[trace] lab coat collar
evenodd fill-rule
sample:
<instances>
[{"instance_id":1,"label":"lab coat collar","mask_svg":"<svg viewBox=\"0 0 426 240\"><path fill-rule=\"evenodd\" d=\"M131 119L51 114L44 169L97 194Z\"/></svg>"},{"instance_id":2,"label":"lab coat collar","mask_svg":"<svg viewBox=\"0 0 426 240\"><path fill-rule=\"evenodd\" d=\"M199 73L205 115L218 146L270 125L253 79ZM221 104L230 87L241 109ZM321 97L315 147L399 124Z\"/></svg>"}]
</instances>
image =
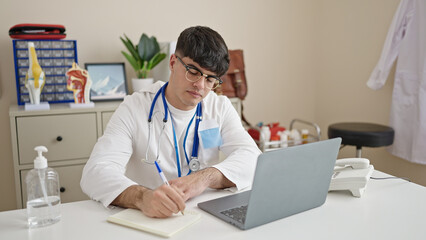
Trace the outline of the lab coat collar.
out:
<instances>
[{"instance_id":1,"label":"lab coat collar","mask_svg":"<svg viewBox=\"0 0 426 240\"><path fill-rule=\"evenodd\" d=\"M172 120L169 113L168 121L167 122L164 131L165 131L164 135L166 135L168 140L169 140L170 145L174 147L173 131L172 124ZM162 124L164 115L157 115L157 121L161 124L160 126L162 127ZM162 104L161 102L161 106L162 108ZM164 112L163 108L162 111L163 112Z\"/></svg>"},{"instance_id":2,"label":"lab coat collar","mask_svg":"<svg viewBox=\"0 0 426 240\"><path fill-rule=\"evenodd\" d=\"M167 82L160 81L156 81L156 82L152 84L141 90L139 91L142 92L148 92L153 94L157 93L157 91Z\"/></svg>"}]
</instances>

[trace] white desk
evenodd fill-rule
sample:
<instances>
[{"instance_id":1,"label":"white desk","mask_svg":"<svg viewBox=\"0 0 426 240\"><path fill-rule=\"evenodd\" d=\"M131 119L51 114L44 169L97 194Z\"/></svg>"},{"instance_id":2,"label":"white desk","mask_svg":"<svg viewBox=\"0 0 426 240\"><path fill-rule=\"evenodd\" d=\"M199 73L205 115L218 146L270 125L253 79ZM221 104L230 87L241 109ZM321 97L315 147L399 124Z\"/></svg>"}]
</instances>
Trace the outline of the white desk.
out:
<instances>
[{"instance_id":1,"label":"white desk","mask_svg":"<svg viewBox=\"0 0 426 240\"><path fill-rule=\"evenodd\" d=\"M426 188L400 179L392 179L388 180L370 180L363 198L355 198L348 192L329 192L326 203L321 207L285 218L247 231L243 231L204 212L196 207L196 203L230 193L223 191L215 191L211 190L192 200L187 203L187 208L194 209L202 213L201 220L188 228L174 235L171 239L180 239L185 240L230 239L234 240L243 239L363 239L411 239L426 239ZM81 240L90 239L114 240L123 239L165 239L150 234L106 222L108 216L121 210L120 208L106 209L99 203L90 200L77 202L62 204L62 218L60 222L47 227L29 230L26 226L26 209L0 212L0 239L45 239L77 239ZM372 176L379 177L389 176L377 171Z\"/></svg>"}]
</instances>

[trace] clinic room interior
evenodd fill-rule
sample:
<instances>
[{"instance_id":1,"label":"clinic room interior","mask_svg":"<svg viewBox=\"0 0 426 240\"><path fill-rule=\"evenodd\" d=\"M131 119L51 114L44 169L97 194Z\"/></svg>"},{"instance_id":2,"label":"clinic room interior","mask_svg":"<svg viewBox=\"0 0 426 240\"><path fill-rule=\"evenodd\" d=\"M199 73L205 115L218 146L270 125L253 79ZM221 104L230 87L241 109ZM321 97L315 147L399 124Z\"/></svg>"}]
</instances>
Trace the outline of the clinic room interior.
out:
<instances>
[{"instance_id":1,"label":"clinic room interior","mask_svg":"<svg viewBox=\"0 0 426 240\"><path fill-rule=\"evenodd\" d=\"M321 139L328 139L327 130L329 125L340 122L365 122L389 125L390 112L395 73L395 63L384 86L378 90L372 90L367 86L367 82L380 57L389 27L400 0L272 0L198 1L192 0L172 1L125 0L83 1L18 0L4 0L0 8L0 111L0 131L2 136L0 142L0 188L1 192L0 211L17 209L17 205L9 108L17 104L17 97L12 39L8 35L9 28L20 23L62 24L66 27L67 39L77 40L78 60L80 67L89 62L125 62L128 87L135 73L121 53L125 48L119 37L125 34L135 41L144 33L155 36L159 42L171 42L176 40L180 32L190 26L200 25L209 27L219 32L225 40L229 49L243 49L244 55L248 93L243 103L245 116L252 124L278 122L287 129L292 119L299 118L318 124L321 130ZM375 169L399 177L409 177L412 182L426 186L426 166L414 163L390 154L385 147L372 148L366 147L362 151L362 156L369 159ZM339 151L339 158L355 157L355 146L347 146Z\"/></svg>"}]
</instances>

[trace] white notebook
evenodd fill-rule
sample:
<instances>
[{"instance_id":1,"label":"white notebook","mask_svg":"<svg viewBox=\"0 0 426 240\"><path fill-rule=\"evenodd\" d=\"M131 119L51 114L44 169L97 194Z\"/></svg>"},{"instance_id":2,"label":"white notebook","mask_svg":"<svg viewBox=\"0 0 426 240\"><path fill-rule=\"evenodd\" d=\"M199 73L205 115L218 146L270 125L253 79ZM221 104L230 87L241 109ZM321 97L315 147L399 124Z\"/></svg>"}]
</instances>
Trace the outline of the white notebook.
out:
<instances>
[{"instance_id":1,"label":"white notebook","mask_svg":"<svg viewBox=\"0 0 426 240\"><path fill-rule=\"evenodd\" d=\"M185 211L184 214L186 215L175 214L171 217L163 219L155 218L151 218L144 215L140 210L132 209L126 209L108 217L107 221L121 225L133 228L158 235L164 237L169 237L181 230L189 226L199 220L201 216L200 212L192 211Z\"/></svg>"}]
</instances>

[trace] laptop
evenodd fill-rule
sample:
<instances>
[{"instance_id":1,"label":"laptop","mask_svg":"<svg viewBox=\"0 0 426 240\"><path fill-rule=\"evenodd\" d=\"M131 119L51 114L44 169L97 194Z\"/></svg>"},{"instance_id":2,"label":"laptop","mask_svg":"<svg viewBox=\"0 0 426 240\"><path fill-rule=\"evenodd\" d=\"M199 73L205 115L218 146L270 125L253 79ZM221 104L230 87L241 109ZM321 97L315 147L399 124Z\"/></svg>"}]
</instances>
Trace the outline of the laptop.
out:
<instances>
[{"instance_id":1,"label":"laptop","mask_svg":"<svg viewBox=\"0 0 426 240\"><path fill-rule=\"evenodd\" d=\"M198 203L198 207L207 212L241 229L245 230L315 208L323 205L326 199L337 156L341 142L341 138L335 138L333 139L300 145L267 152L260 154L258 158L255 174L251 190L228 196L204 202Z\"/></svg>"}]
</instances>

